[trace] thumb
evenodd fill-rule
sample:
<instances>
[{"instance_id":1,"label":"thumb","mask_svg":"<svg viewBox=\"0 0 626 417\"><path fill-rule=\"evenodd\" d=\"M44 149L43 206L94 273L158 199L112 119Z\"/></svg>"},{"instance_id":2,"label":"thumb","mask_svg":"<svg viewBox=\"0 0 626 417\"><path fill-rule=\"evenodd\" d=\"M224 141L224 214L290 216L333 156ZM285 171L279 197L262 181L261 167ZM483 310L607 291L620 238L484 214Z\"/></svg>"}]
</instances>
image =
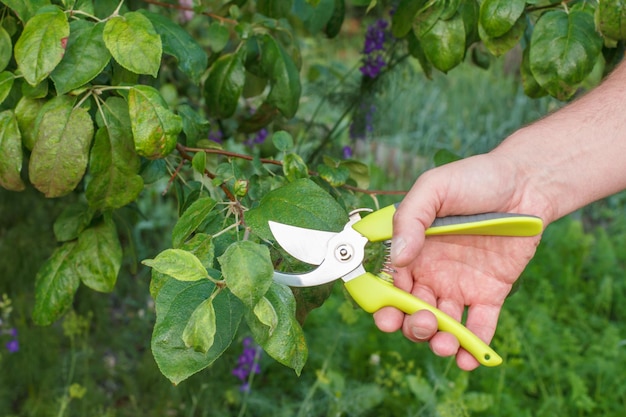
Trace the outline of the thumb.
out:
<instances>
[{"instance_id":1,"label":"thumb","mask_svg":"<svg viewBox=\"0 0 626 417\"><path fill-rule=\"evenodd\" d=\"M417 257L424 244L425 236L425 230L435 221L436 210L433 206L425 205L424 201L413 197L416 193L417 189L413 189L399 205L393 217L393 232L391 248L391 260L393 265L397 267L404 267Z\"/></svg>"}]
</instances>

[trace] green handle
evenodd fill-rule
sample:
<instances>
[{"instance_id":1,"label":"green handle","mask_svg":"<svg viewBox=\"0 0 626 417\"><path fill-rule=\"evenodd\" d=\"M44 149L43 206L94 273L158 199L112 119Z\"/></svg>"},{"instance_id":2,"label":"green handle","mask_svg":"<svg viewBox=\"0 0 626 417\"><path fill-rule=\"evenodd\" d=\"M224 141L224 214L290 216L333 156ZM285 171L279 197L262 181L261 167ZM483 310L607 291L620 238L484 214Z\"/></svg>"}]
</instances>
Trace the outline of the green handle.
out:
<instances>
[{"instance_id":1,"label":"green handle","mask_svg":"<svg viewBox=\"0 0 626 417\"><path fill-rule=\"evenodd\" d=\"M476 215L454 216L437 218L425 232L426 236L441 235L457 235L461 234L470 235L519 236L534 236L540 234L543 229L543 224L541 219L535 216L521 214L501 213L485 213ZM393 216L396 210L396 205L390 205L368 215L353 225L354 229L373 242L391 239L393 232Z\"/></svg>"},{"instance_id":2,"label":"green handle","mask_svg":"<svg viewBox=\"0 0 626 417\"><path fill-rule=\"evenodd\" d=\"M484 342L460 323L442 311L412 295L399 289L392 284L370 273L366 273L346 282L345 286L357 304L367 312L372 313L386 306L392 306L410 315L419 310L427 310L433 313L438 321L438 329L453 334L459 341L461 346L476 358L484 366L496 366L502 364L502 358Z\"/></svg>"}]
</instances>

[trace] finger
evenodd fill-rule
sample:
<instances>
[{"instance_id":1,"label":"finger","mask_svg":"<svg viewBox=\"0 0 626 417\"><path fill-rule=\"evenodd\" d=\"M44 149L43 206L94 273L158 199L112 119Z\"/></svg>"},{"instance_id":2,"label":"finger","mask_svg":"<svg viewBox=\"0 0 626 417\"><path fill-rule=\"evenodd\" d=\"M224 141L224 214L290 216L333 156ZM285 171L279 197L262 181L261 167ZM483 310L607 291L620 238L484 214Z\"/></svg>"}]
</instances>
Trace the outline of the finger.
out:
<instances>
[{"instance_id":1,"label":"finger","mask_svg":"<svg viewBox=\"0 0 626 417\"><path fill-rule=\"evenodd\" d=\"M499 314L500 310L500 306L490 305L476 305L469 308L467 317L466 326L468 329L486 343L490 344L496 329ZM476 368L481 364L467 351L460 349L456 358L457 364L460 369L470 371Z\"/></svg>"},{"instance_id":2,"label":"finger","mask_svg":"<svg viewBox=\"0 0 626 417\"><path fill-rule=\"evenodd\" d=\"M391 249L391 254L392 264L397 267L405 266L413 260L420 251L424 243L426 228L430 226L436 217L438 203L421 197L424 195L429 196L436 196L437 194L433 192L430 193L423 189L422 182L418 179L412 189L398 206L393 218L393 235Z\"/></svg>"},{"instance_id":3,"label":"finger","mask_svg":"<svg viewBox=\"0 0 626 417\"><path fill-rule=\"evenodd\" d=\"M373 314L373 317L376 325L381 331L389 333L399 330L402 326L404 320L405 314L399 310L395 308L391 307L384 307L379 310Z\"/></svg>"},{"instance_id":4,"label":"finger","mask_svg":"<svg viewBox=\"0 0 626 417\"><path fill-rule=\"evenodd\" d=\"M420 310L413 314L406 317L402 327L404 336L413 342L422 342L430 340L438 331L438 323L434 314L427 310Z\"/></svg>"}]
</instances>

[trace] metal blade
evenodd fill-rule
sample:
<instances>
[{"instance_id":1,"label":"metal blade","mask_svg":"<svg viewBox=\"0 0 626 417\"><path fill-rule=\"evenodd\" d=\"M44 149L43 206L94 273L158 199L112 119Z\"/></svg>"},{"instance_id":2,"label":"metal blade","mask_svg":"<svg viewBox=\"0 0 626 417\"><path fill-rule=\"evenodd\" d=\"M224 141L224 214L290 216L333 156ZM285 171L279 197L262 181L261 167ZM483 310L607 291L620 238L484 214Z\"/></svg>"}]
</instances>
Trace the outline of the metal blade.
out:
<instances>
[{"instance_id":1,"label":"metal blade","mask_svg":"<svg viewBox=\"0 0 626 417\"><path fill-rule=\"evenodd\" d=\"M321 265L327 255L328 242L339 233L315 230L269 221L269 226L277 242L287 252L295 258L303 262L314 265Z\"/></svg>"}]
</instances>

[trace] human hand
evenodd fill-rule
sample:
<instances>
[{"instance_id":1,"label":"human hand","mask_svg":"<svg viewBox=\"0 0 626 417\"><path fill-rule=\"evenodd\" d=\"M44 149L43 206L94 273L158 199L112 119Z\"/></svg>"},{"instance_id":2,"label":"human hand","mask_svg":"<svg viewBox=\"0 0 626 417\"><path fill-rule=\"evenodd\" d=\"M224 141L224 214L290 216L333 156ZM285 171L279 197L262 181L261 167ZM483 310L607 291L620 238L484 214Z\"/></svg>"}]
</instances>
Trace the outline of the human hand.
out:
<instances>
[{"instance_id":1,"label":"human hand","mask_svg":"<svg viewBox=\"0 0 626 417\"><path fill-rule=\"evenodd\" d=\"M535 252L540 237L454 236L432 236L424 239L424 231L436 217L489 212L505 212L541 215L541 199L528 196L515 166L507 160L490 155L482 155L437 168L420 177L398 208L394 217L394 236L392 246L392 260L397 271L394 275L396 286L435 306L460 322L467 305L466 327L484 341L489 344L495 332L500 310L513 285ZM455 356L460 369L471 370L479 365L478 361L459 346L459 342L452 334L438 331L436 316L425 310L408 316L398 310L389 307L380 310L374 316L377 325L381 330L391 332L401 329L408 339L419 342L429 341L434 353L441 356Z\"/></svg>"}]
</instances>

